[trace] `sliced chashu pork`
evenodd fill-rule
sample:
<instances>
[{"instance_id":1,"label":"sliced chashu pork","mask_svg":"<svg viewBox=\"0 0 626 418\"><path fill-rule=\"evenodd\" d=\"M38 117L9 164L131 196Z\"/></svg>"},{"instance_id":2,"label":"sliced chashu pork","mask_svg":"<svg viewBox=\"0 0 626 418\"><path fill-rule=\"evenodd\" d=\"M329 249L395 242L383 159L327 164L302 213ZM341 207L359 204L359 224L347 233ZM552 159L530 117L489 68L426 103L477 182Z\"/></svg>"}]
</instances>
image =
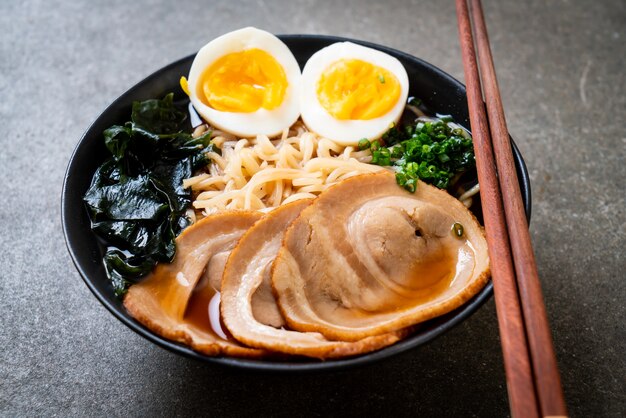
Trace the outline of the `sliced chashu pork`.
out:
<instances>
[{"instance_id":1,"label":"sliced chashu pork","mask_svg":"<svg viewBox=\"0 0 626 418\"><path fill-rule=\"evenodd\" d=\"M256 212L226 212L206 217L186 229L176 238L177 252L175 259L171 264L160 264L141 282L130 287L124 299L124 304L128 311L140 322L158 334L168 339L184 343L198 351L211 356L223 354L242 357L258 357L266 354L261 350L244 347L231 338L221 329L219 313L219 293L222 273L228 255L239 239L262 215Z\"/></svg>"},{"instance_id":2,"label":"sliced chashu pork","mask_svg":"<svg viewBox=\"0 0 626 418\"><path fill-rule=\"evenodd\" d=\"M463 204L444 191L420 182L415 193L410 193L399 187L392 172L360 175L350 178L322 193L289 227L273 267L272 282L282 312L290 327L302 331L316 331L333 340L356 340L404 328L446 313L458 307L478 292L488 282L489 272L487 246L481 226ZM460 223L464 229L462 237L455 236L453 228L454 223Z\"/></svg>"},{"instance_id":3,"label":"sliced chashu pork","mask_svg":"<svg viewBox=\"0 0 626 418\"><path fill-rule=\"evenodd\" d=\"M268 214L245 233L230 255L223 275L221 289L221 311L224 324L236 339L252 347L264 348L269 350L324 359L348 356L373 351L394 343L407 334L406 330L366 338L355 342L329 341L317 332L301 332L282 329L283 321L271 291L270 275L271 265L279 250L286 229L302 210L310 204L311 200L301 200L277 208Z\"/></svg>"}]
</instances>

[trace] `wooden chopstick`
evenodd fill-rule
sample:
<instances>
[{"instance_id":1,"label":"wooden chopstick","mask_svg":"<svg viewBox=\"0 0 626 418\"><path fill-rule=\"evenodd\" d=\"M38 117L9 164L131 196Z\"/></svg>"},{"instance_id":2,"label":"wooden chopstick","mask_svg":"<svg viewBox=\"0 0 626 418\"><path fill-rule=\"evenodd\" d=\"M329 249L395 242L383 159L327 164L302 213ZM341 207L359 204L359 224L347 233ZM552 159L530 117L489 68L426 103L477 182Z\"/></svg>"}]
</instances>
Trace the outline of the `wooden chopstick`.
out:
<instances>
[{"instance_id":1,"label":"wooden chopstick","mask_svg":"<svg viewBox=\"0 0 626 418\"><path fill-rule=\"evenodd\" d=\"M500 190L493 161L493 153L489 135L487 118L482 96L468 10L466 0L456 0L459 33L466 81L467 96L478 178L481 189L480 194L487 239L495 298L511 413L513 417L538 417L538 411L523 321L511 255Z\"/></svg>"},{"instance_id":2,"label":"wooden chopstick","mask_svg":"<svg viewBox=\"0 0 626 418\"><path fill-rule=\"evenodd\" d=\"M474 33L478 55L493 147L499 178L515 269L534 375L536 389L540 406L540 410L543 416L563 416L567 415L554 348L544 303L527 222L525 215L506 122L482 8L481 0L470 0L470 8L474 25Z\"/></svg>"},{"instance_id":3,"label":"wooden chopstick","mask_svg":"<svg viewBox=\"0 0 626 418\"><path fill-rule=\"evenodd\" d=\"M481 192L481 199L489 249L497 312L512 416L563 416L567 415L555 356L541 291L527 223L524 214L517 176L496 77L480 0L471 0L478 49L483 77L483 88L479 75L469 13L466 0L456 0L459 31L467 89L468 104L476 157L476 162ZM482 93L484 87L489 119L485 111ZM488 126L493 136L493 150L492 141Z\"/></svg>"}]
</instances>

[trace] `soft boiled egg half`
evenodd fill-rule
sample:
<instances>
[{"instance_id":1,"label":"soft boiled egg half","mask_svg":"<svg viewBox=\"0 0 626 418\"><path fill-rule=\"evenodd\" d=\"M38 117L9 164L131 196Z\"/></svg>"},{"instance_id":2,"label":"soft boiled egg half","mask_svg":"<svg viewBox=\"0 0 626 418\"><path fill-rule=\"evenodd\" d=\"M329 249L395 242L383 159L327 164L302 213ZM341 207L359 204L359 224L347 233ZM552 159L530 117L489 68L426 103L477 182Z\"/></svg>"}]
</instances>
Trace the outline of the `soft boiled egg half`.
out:
<instances>
[{"instance_id":1,"label":"soft boiled egg half","mask_svg":"<svg viewBox=\"0 0 626 418\"><path fill-rule=\"evenodd\" d=\"M300 100L300 107L302 118L308 129L322 136L333 140L343 145L356 145L360 139L366 138L370 140L377 139L400 119L407 100L409 87L408 76L405 69L399 60L383 52L349 42L342 42L333 44L316 52L307 62L302 73L302 90Z\"/></svg>"},{"instance_id":2,"label":"soft boiled egg half","mask_svg":"<svg viewBox=\"0 0 626 418\"><path fill-rule=\"evenodd\" d=\"M276 136L296 122L300 114L299 101L301 72L298 64L288 47L274 35L255 28L249 27L228 33L215 39L204 46L197 54L192 64L187 82L181 78L181 83L186 90L194 107L201 116L214 127L241 137L253 137L260 134L270 136Z\"/></svg>"}]
</instances>

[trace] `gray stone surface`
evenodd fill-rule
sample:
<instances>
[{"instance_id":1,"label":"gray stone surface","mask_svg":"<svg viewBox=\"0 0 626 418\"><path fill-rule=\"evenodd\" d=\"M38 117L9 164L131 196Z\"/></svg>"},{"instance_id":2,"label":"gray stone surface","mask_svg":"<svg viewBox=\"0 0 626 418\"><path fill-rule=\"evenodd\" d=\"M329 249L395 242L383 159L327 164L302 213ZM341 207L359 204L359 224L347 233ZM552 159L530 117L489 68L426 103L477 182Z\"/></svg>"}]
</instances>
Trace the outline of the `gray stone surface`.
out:
<instances>
[{"instance_id":1,"label":"gray stone surface","mask_svg":"<svg viewBox=\"0 0 626 418\"><path fill-rule=\"evenodd\" d=\"M251 24L276 33L314 33L342 35L381 43L412 53L463 79L454 8L451 1L383 1L315 2L301 0L215 1L35 1L3 0L0 4L0 271L0 415L180 416L189 414L277 416L343 414L347 415L506 416L509 411L493 300L460 326L425 347L368 367L346 372L315 375L284 376L244 373L191 361L162 350L138 336L114 319L87 290L68 257L60 227L60 195L65 166L80 135L107 105L129 87L157 69L193 52L218 34ZM593 1L484 1L509 127L528 163L534 189L532 233L567 399L572 417L626 415L625 248L626 66L626 3L622 0Z\"/></svg>"}]
</instances>

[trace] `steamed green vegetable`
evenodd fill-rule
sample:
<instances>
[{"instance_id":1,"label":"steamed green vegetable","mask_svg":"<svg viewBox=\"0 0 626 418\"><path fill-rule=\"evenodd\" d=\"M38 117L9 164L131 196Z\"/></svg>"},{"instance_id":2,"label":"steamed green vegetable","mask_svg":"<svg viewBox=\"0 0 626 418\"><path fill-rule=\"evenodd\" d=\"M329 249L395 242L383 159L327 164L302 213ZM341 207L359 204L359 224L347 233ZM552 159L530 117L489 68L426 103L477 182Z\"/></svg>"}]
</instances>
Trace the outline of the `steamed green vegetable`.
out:
<instances>
[{"instance_id":1,"label":"steamed green vegetable","mask_svg":"<svg viewBox=\"0 0 626 418\"><path fill-rule=\"evenodd\" d=\"M173 94L169 93L161 100L149 100L133 103L131 120L123 125L115 125L104 131L104 142L111 155L95 172L90 187L84 197L89 213L93 231L109 246L103 260L109 278L118 296L122 295L129 285L152 270L157 261L170 262L176 253L174 238L191 222L184 213L191 203L191 193L182 187L183 179L190 177L194 171L207 163L206 152L212 150L209 132L195 139L185 131L187 115L177 109L173 102Z\"/></svg>"},{"instance_id":2,"label":"steamed green vegetable","mask_svg":"<svg viewBox=\"0 0 626 418\"><path fill-rule=\"evenodd\" d=\"M382 146L376 140L369 145L372 152L372 163L384 166L393 166L396 171L396 179L399 185L411 192L415 192L418 179L442 189L446 189L452 177L473 167L475 163L472 140L462 129L449 127L448 120L439 119L435 121L418 121L413 125L407 126L404 130L394 126L382 136L386 147Z\"/></svg>"}]
</instances>

